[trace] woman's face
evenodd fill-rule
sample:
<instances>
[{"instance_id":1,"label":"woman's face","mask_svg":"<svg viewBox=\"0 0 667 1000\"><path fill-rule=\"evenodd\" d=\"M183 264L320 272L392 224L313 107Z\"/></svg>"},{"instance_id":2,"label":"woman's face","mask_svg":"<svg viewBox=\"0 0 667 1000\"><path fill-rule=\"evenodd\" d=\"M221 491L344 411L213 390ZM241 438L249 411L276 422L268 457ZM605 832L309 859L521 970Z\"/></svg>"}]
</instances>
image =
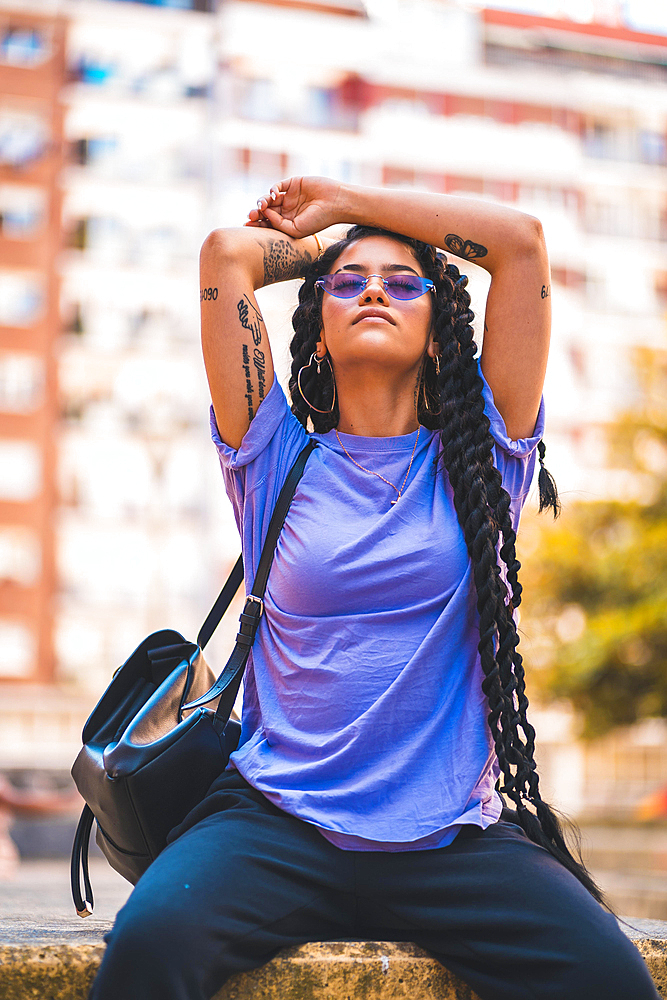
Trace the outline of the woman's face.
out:
<instances>
[{"instance_id":1,"label":"woman's face","mask_svg":"<svg viewBox=\"0 0 667 1000\"><path fill-rule=\"evenodd\" d=\"M397 372L419 370L426 350L433 356L434 348L432 337L433 293L428 291L417 298L405 301L388 296L379 277L372 277L364 289L352 298L339 298L322 291L322 330L318 353L323 356L328 351L337 369L341 370L347 366L371 363ZM355 242L344 250L332 267L332 273L347 271L367 276L412 273L424 277L422 269L408 246L385 236L370 236Z\"/></svg>"}]
</instances>

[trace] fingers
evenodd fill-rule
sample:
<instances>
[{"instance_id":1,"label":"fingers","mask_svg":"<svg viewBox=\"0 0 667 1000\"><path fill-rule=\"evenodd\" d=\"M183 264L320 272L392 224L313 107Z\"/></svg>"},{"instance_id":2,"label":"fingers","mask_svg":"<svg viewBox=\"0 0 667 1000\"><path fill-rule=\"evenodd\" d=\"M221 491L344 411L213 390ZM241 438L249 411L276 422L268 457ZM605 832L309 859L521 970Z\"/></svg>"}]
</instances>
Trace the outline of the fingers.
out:
<instances>
[{"instance_id":1,"label":"fingers","mask_svg":"<svg viewBox=\"0 0 667 1000\"><path fill-rule=\"evenodd\" d=\"M258 199L256 209L252 209L248 214L249 221L254 224L261 221L268 222L267 217L265 213L267 208L278 209L282 206L284 196L284 192L280 190L280 185L276 184L271 189L269 194Z\"/></svg>"}]
</instances>

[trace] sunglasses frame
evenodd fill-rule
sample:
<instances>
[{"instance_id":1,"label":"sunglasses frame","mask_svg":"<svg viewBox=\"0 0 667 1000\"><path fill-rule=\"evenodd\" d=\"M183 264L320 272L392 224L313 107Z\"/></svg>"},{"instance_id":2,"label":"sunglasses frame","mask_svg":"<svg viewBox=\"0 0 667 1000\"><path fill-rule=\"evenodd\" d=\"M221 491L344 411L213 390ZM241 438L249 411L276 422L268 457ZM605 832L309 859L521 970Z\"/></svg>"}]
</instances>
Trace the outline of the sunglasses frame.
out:
<instances>
[{"instance_id":1,"label":"sunglasses frame","mask_svg":"<svg viewBox=\"0 0 667 1000\"><path fill-rule=\"evenodd\" d=\"M341 271L334 274L325 275L315 281L315 286L321 288L334 297L345 299L351 299L365 291L371 277L377 277L381 279L385 292L393 299L397 301L411 301L419 297L429 291L435 293L436 290L433 281L421 277L417 275L409 277L415 277L422 284L422 290L416 295L403 298L392 293L387 284L388 280L393 277L398 277L398 275L390 275L389 278L379 274L370 274L366 276L354 273L348 276L363 280L364 284L356 291L349 295L334 292L327 288L324 279L333 277Z\"/></svg>"}]
</instances>

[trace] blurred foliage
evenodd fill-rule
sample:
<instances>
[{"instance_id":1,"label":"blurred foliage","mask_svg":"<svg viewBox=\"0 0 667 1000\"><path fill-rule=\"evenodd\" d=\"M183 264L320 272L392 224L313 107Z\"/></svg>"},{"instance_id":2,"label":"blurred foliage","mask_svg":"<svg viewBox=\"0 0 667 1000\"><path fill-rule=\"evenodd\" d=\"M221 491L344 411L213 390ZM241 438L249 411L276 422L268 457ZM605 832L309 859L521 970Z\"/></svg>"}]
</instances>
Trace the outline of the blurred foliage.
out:
<instances>
[{"instance_id":1,"label":"blurred foliage","mask_svg":"<svg viewBox=\"0 0 667 1000\"><path fill-rule=\"evenodd\" d=\"M626 501L567 504L557 524L542 524L524 568L525 604L522 608L521 630L530 638L531 683L545 699L568 698L581 715L584 737L592 738L645 717L667 717L667 352L643 350L636 355L640 403L609 429L610 464L627 469L639 484L643 502Z\"/></svg>"}]
</instances>

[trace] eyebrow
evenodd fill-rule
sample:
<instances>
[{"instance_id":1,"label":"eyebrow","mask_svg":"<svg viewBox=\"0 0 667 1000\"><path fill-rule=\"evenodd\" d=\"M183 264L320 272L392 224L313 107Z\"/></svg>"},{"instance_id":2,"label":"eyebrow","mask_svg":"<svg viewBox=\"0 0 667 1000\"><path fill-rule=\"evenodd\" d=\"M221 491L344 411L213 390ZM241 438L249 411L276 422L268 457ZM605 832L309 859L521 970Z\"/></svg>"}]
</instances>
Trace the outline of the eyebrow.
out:
<instances>
[{"instance_id":1,"label":"eyebrow","mask_svg":"<svg viewBox=\"0 0 667 1000\"><path fill-rule=\"evenodd\" d=\"M413 268L408 265L394 263L396 264L386 264L381 267L381 272L386 272L409 271L420 277L422 276ZM346 270L362 273L366 271L365 265L353 264L344 265L343 267L338 269L335 273Z\"/></svg>"}]
</instances>

